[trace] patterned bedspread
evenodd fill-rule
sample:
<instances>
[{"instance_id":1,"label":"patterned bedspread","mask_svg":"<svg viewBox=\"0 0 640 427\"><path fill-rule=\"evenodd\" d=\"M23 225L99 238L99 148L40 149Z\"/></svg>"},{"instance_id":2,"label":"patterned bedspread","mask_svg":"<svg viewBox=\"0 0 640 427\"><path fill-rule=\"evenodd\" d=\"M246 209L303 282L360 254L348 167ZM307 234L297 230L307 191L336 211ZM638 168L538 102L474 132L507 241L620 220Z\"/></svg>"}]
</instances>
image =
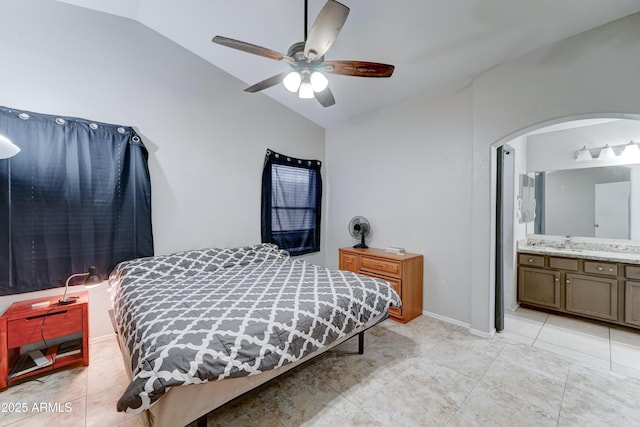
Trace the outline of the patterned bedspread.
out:
<instances>
[{"instance_id":1,"label":"patterned bedspread","mask_svg":"<svg viewBox=\"0 0 640 427\"><path fill-rule=\"evenodd\" d=\"M344 271L330 270L302 261L289 259L288 253L271 244L261 244L252 247L196 250L123 262L116 267L109 278L116 321L120 333L131 355L132 381L117 404L118 411L139 412L145 410L173 386L202 383L213 380L257 374L293 362L347 334L388 309L389 305L400 306L399 296L387 282Z\"/></svg>"}]
</instances>

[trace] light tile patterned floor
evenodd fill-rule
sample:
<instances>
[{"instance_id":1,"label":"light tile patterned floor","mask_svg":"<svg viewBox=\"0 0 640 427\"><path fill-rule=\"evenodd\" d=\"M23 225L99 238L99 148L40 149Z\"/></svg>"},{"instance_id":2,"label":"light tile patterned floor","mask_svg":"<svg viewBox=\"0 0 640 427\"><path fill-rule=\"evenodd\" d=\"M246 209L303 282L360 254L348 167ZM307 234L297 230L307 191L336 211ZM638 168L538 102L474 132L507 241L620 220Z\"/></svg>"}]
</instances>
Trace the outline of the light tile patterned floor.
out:
<instances>
[{"instance_id":1,"label":"light tile patterned floor","mask_svg":"<svg viewBox=\"0 0 640 427\"><path fill-rule=\"evenodd\" d=\"M629 377L640 372L640 334L525 310L507 316L507 329L492 339L483 339L469 334L462 328L423 316L404 326L389 320L367 332L364 356L357 354L357 341L353 340L221 408L209 415L209 426L543 426L579 426L640 425L640 412L636 400L640 393L640 379ZM0 403L70 402L72 411L57 413L4 413L0 418L0 426L143 426L142 417L116 413L114 404L126 385L126 376L115 340L92 344L91 366L62 372L11 388L0 395Z\"/></svg>"},{"instance_id":2,"label":"light tile patterned floor","mask_svg":"<svg viewBox=\"0 0 640 427\"><path fill-rule=\"evenodd\" d=\"M640 379L640 332L616 327L610 327L603 324L575 318L549 314L542 312L520 308L505 317L505 330L499 335L512 342L520 342L564 356L577 363L587 366L600 368Z\"/></svg>"}]
</instances>

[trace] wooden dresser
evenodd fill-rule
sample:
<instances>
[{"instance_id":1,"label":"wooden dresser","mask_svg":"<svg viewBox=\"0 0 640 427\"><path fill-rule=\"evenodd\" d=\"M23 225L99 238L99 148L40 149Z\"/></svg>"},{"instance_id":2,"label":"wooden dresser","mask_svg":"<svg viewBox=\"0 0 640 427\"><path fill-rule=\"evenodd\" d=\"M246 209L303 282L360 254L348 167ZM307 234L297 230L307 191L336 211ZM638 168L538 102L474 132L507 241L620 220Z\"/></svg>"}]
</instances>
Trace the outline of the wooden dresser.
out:
<instances>
[{"instance_id":1,"label":"wooden dresser","mask_svg":"<svg viewBox=\"0 0 640 427\"><path fill-rule=\"evenodd\" d=\"M422 314L423 274L423 255L408 253L397 255L373 248L364 249L358 248L339 248L339 269L354 272L372 277L383 279L391 284L400 296L402 301L402 309L390 307L390 317L398 322L406 323Z\"/></svg>"}]
</instances>

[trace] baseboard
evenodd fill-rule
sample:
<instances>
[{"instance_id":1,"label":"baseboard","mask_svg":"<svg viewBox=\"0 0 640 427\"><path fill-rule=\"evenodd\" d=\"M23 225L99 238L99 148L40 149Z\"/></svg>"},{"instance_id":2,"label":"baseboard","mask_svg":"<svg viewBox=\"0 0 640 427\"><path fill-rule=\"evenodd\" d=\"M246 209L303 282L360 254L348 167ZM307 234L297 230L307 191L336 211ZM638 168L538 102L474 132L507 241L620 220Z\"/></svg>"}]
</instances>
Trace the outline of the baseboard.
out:
<instances>
[{"instance_id":1,"label":"baseboard","mask_svg":"<svg viewBox=\"0 0 640 427\"><path fill-rule=\"evenodd\" d=\"M103 335L96 337L90 337L89 341L90 345L92 343L97 343L112 340L116 337L115 333L110 333L112 334Z\"/></svg>"},{"instance_id":2,"label":"baseboard","mask_svg":"<svg viewBox=\"0 0 640 427\"><path fill-rule=\"evenodd\" d=\"M446 317L438 314L426 311L423 311L423 315L437 319L454 325L463 327L467 329L471 328L470 327L470 324L451 318Z\"/></svg>"},{"instance_id":3,"label":"baseboard","mask_svg":"<svg viewBox=\"0 0 640 427\"><path fill-rule=\"evenodd\" d=\"M423 315L430 317L458 326L462 327L468 330L468 332L474 335L490 339L495 335L495 329L488 333L487 332L471 328L469 323L463 322L434 313L426 311L423 311Z\"/></svg>"},{"instance_id":4,"label":"baseboard","mask_svg":"<svg viewBox=\"0 0 640 427\"><path fill-rule=\"evenodd\" d=\"M496 332L494 328L491 332L487 332L475 329L469 328L469 333L484 338L490 339L494 337Z\"/></svg>"}]
</instances>

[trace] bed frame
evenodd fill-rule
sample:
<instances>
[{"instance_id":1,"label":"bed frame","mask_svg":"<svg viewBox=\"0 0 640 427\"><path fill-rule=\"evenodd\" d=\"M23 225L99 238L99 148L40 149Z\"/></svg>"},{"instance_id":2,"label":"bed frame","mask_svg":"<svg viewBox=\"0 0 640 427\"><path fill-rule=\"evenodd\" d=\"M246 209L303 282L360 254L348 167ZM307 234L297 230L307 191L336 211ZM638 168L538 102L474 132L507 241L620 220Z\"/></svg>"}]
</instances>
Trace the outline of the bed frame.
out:
<instances>
[{"instance_id":1,"label":"bed frame","mask_svg":"<svg viewBox=\"0 0 640 427\"><path fill-rule=\"evenodd\" d=\"M303 358L293 363L255 375L233 378L192 385L173 387L160 399L145 411L148 425L155 427L166 427L185 426L197 419L197 427L207 427L207 414L234 399L248 392L296 367L301 365L358 334L358 354L364 354L364 331L389 318L388 310L350 333L334 342L309 354ZM131 357L127 348L123 342L115 321L113 310L109 310L110 316L129 378L133 377L130 364Z\"/></svg>"}]
</instances>

